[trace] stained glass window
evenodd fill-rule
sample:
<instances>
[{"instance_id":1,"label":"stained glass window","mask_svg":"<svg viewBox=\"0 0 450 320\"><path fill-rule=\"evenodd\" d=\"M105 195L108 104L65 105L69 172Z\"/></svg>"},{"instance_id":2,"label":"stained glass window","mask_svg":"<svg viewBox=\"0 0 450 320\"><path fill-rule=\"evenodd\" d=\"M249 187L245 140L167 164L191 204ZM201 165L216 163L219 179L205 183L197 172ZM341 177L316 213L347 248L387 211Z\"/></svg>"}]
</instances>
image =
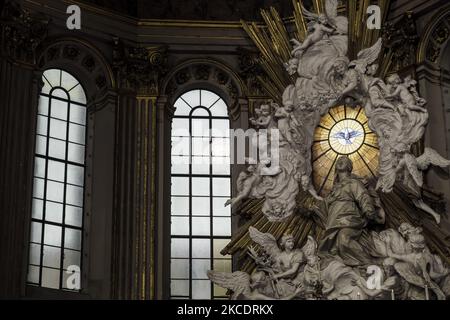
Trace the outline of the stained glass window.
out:
<instances>
[{"instance_id":1,"label":"stained glass window","mask_svg":"<svg viewBox=\"0 0 450 320\"><path fill-rule=\"evenodd\" d=\"M85 170L86 100L85 93L79 81L70 74L62 70L56 69L51 69L44 72L42 80L44 84L39 100L36 135L34 166L34 181L32 205L32 216L29 253L28 283L48 288L80 291L79 282L75 279L80 279L83 223L84 174Z\"/></svg>"},{"instance_id":2,"label":"stained glass window","mask_svg":"<svg viewBox=\"0 0 450 320\"><path fill-rule=\"evenodd\" d=\"M224 203L230 198L230 145L229 122L226 104L217 94L206 90L193 90L182 95L175 103L176 110L172 124L171 211L171 295L172 299L215 299L226 298L226 290L210 283L206 273L209 270L231 272L231 256L221 256L220 251L229 242L231 234L231 214L230 207L225 207Z\"/></svg>"},{"instance_id":3,"label":"stained glass window","mask_svg":"<svg viewBox=\"0 0 450 320\"><path fill-rule=\"evenodd\" d=\"M334 178L334 166L336 161L340 155L347 155L353 162L353 173L361 177L369 178L375 176L377 171L379 150L377 143L377 135L368 127L368 120L362 107L339 106L330 109L328 113L322 117L320 124L315 132L312 155L314 178L314 182L316 189L320 194L324 195L331 190Z\"/></svg>"}]
</instances>

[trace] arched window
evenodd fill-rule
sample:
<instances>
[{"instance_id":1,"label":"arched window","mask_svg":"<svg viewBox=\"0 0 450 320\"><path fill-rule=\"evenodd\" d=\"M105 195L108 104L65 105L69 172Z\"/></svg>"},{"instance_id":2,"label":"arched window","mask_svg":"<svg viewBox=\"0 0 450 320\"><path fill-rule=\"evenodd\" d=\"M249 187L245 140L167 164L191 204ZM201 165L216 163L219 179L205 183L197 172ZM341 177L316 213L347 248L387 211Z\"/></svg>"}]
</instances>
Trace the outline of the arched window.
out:
<instances>
[{"instance_id":1,"label":"arched window","mask_svg":"<svg viewBox=\"0 0 450 320\"><path fill-rule=\"evenodd\" d=\"M199 299L226 298L226 291L210 283L207 276L207 270L231 272L231 256L221 256L220 251L229 241L231 234L231 210L223 205L230 196L230 126L226 103L216 94L206 90L193 90L182 95L175 103L176 111L173 119L172 132L171 205L171 298Z\"/></svg>"},{"instance_id":2,"label":"arched window","mask_svg":"<svg viewBox=\"0 0 450 320\"><path fill-rule=\"evenodd\" d=\"M39 100L36 135L32 213L29 254L28 283L43 287L57 289L80 290L79 285L82 255L83 209L85 166L86 114L86 95L79 81L70 74L62 70L56 69L51 69L44 72L42 80L44 84Z\"/></svg>"}]
</instances>

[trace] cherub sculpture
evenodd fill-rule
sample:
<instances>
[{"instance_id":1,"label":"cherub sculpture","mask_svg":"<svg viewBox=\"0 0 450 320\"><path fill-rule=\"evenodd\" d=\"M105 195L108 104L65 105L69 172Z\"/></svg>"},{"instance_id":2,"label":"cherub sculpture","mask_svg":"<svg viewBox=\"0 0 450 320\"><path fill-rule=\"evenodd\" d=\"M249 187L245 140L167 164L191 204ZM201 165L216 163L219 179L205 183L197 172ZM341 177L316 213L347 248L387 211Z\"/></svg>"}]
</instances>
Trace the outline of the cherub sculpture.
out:
<instances>
[{"instance_id":1,"label":"cherub sculpture","mask_svg":"<svg viewBox=\"0 0 450 320\"><path fill-rule=\"evenodd\" d=\"M267 104L262 104L259 108L255 108L255 114L258 118L250 118L249 120L252 125L257 129L269 129L273 127L274 127L271 105Z\"/></svg>"},{"instance_id":2,"label":"cherub sculpture","mask_svg":"<svg viewBox=\"0 0 450 320\"><path fill-rule=\"evenodd\" d=\"M400 111L403 115L405 111L404 108L409 110L418 112L427 113L427 109L423 106L427 103L423 98L419 97L417 93L416 86L417 82L409 77L405 78L404 83L397 73L391 75L386 79L387 83L393 90L392 94L386 96L386 99L393 99L398 98L402 103L402 108Z\"/></svg>"},{"instance_id":3,"label":"cherub sculpture","mask_svg":"<svg viewBox=\"0 0 450 320\"><path fill-rule=\"evenodd\" d=\"M337 14L338 0L327 0L325 3L325 13L321 14L316 14L306 10L302 5L302 11L305 18L309 21L307 26L309 34L302 43L295 39L290 40L294 43L294 48L291 55L299 59L301 58L305 51L316 43L327 38L334 33L346 34L348 30L348 22L346 18L340 17Z\"/></svg>"},{"instance_id":4,"label":"cherub sculpture","mask_svg":"<svg viewBox=\"0 0 450 320\"><path fill-rule=\"evenodd\" d=\"M252 197L252 193L257 194L255 189L261 181L263 177L262 171L267 172L267 168L271 163L270 159L263 159L257 165L251 164L243 171L239 175L237 181L237 187L238 195L235 197L226 201L225 206L231 205L234 206L241 202L243 200ZM274 172L275 176L279 171ZM251 161L247 159L249 162Z\"/></svg>"}]
</instances>

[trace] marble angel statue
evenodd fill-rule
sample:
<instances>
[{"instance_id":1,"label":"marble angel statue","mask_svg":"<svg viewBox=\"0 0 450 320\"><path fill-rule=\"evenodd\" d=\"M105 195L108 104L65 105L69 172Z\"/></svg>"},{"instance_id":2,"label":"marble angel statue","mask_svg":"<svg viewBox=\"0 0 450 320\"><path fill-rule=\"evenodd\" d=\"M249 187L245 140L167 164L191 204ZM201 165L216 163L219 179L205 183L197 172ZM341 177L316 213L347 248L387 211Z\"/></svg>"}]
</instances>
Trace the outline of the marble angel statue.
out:
<instances>
[{"instance_id":1,"label":"marble angel statue","mask_svg":"<svg viewBox=\"0 0 450 320\"><path fill-rule=\"evenodd\" d=\"M266 295L260 292L267 284L267 277L264 272L256 272L251 275L241 271L237 271L232 273L214 271L210 269L207 273L209 279L216 284L232 291L231 300L272 300L277 299ZM283 298L283 300L288 300L292 299L297 295L297 291L293 291L295 292Z\"/></svg>"},{"instance_id":2,"label":"marble angel statue","mask_svg":"<svg viewBox=\"0 0 450 320\"><path fill-rule=\"evenodd\" d=\"M300 284L299 274L300 266L305 263L305 256L304 251L295 248L294 239L292 235L286 234L280 239L280 245L279 247L277 241L270 233L262 233L253 227L249 227L249 233L251 238L255 243L259 244L267 255L271 258L272 263L271 267L261 268L261 270L266 272L270 277L271 281L273 281L273 295L276 297L282 297L290 295L297 291Z\"/></svg>"},{"instance_id":3,"label":"marble angel statue","mask_svg":"<svg viewBox=\"0 0 450 320\"><path fill-rule=\"evenodd\" d=\"M229 205L234 206L238 204L243 200L250 198L261 198L263 195L263 190L258 190L258 186L262 181L264 176L267 176L267 169L271 164L270 159L263 159L257 164L251 164L243 171L239 175L237 181L237 196L233 198L226 201L225 206ZM271 173L271 174L276 176L277 172Z\"/></svg>"},{"instance_id":4,"label":"marble angel statue","mask_svg":"<svg viewBox=\"0 0 450 320\"><path fill-rule=\"evenodd\" d=\"M416 86L417 82L410 77L406 77L403 82L399 75L395 73L389 76L386 80L387 84L392 88L393 92L389 95L384 98L388 99L392 99L397 98L401 101L402 105L402 109L400 111L401 114L404 114L406 110L409 110L418 112L427 113L427 109L423 106L426 104L426 100L420 97L417 92Z\"/></svg>"},{"instance_id":5,"label":"marble angel statue","mask_svg":"<svg viewBox=\"0 0 450 320\"><path fill-rule=\"evenodd\" d=\"M395 170L392 174L395 175L399 173L403 175L403 184L413 191L415 196L412 200L415 205L419 208L433 216L437 223L440 224L440 215L437 213L422 200L420 194L420 190L423 185L423 171L428 169L431 166L445 167L450 166L450 160L448 160L439 155L434 149L426 148L424 152L420 157L415 157L409 152L404 153Z\"/></svg>"},{"instance_id":6,"label":"marble angel statue","mask_svg":"<svg viewBox=\"0 0 450 320\"><path fill-rule=\"evenodd\" d=\"M309 21L307 27L309 34L302 43L295 39L290 40L294 43L294 48L291 55L299 59L300 59L305 51L310 47L321 40L326 39L333 33L346 34L348 27L348 20L337 15L338 0L326 0L325 5L325 13L317 14L310 12L302 6L302 11L305 18Z\"/></svg>"}]
</instances>

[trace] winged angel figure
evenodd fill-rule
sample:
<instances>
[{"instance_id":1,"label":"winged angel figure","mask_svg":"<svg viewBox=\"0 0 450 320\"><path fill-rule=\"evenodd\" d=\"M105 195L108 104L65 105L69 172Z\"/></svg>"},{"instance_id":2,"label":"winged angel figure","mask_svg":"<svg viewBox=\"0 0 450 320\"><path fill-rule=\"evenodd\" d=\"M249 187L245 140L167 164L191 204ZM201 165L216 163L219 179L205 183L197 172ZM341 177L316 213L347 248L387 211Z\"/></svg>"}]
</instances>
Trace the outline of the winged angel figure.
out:
<instances>
[{"instance_id":1,"label":"winged angel figure","mask_svg":"<svg viewBox=\"0 0 450 320\"><path fill-rule=\"evenodd\" d=\"M323 39L333 34L347 34L348 30L348 21L345 17L341 17L337 15L338 0L327 0L325 4L325 13L317 14L311 12L307 10L302 6L302 10L303 14L308 21L307 27L309 34L306 39L302 43L295 39L292 40L294 47L292 54L295 57L299 59L308 48Z\"/></svg>"},{"instance_id":2,"label":"winged angel figure","mask_svg":"<svg viewBox=\"0 0 450 320\"><path fill-rule=\"evenodd\" d=\"M403 155L396 169L396 173L403 173L403 184L415 192L417 198L413 199L415 205L426 212L432 215L438 224L440 223L440 215L427 205L420 197L420 189L423 185L423 171L428 169L431 165L435 166L444 167L450 166L450 160L448 160L439 155L436 151L430 148L425 148L424 154L416 158L408 152Z\"/></svg>"}]
</instances>

